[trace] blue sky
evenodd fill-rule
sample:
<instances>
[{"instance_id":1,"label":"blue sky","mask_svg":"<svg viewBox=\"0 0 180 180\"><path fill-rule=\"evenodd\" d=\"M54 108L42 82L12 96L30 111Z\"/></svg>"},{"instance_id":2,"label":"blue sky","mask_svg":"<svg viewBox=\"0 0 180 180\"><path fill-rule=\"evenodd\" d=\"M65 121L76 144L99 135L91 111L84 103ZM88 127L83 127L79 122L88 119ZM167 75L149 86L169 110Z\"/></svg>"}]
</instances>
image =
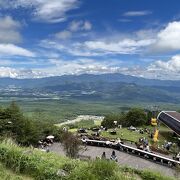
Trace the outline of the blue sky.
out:
<instances>
[{"instance_id":1,"label":"blue sky","mask_svg":"<svg viewBox=\"0 0 180 180\"><path fill-rule=\"evenodd\" d=\"M110 73L121 73L148 78L167 79L180 79L180 0L80 0L0 0L0 77L29 78L36 78L50 76L57 76L67 74L76 74L89 73L93 74Z\"/></svg>"}]
</instances>

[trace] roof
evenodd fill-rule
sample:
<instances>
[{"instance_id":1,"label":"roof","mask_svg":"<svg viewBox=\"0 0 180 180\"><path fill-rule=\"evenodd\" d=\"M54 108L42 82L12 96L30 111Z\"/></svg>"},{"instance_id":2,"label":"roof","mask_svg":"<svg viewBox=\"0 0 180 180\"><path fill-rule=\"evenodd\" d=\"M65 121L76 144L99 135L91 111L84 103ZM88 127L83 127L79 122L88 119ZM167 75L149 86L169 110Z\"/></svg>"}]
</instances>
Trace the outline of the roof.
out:
<instances>
[{"instance_id":1,"label":"roof","mask_svg":"<svg viewBox=\"0 0 180 180\"><path fill-rule=\"evenodd\" d=\"M180 122L180 113L179 113L175 111L166 111L164 112L170 116L172 116L172 117Z\"/></svg>"},{"instance_id":2,"label":"roof","mask_svg":"<svg viewBox=\"0 0 180 180\"><path fill-rule=\"evenodd\" d=\"M160 112L157 119L162 122L171 129L178 135L180 136L180 113L179 113L175 111L164 111Z\"/></svg>"}]
</instances>

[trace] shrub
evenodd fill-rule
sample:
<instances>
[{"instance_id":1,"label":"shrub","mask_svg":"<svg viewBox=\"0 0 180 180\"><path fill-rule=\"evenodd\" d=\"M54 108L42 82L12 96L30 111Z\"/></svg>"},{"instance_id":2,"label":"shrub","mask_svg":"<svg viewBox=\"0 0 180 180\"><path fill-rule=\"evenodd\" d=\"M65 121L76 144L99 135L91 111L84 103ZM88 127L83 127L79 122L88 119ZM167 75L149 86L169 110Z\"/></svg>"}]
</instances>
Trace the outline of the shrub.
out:
<instances>
[{"instance_id":1,"label":"shrub","mask_svg":"<svg viewBox=\"0 0 180 180\"><path fill-rule=\"evenodd\" d=\"M112 128L115 127L114 121L117 121L117 124L124 126L128 126L127 125L125 117L125 114L109 114L108 116L107 114L101 124L103 126L108 128Z\"/></svg>"},{"instance_id":2,"label":"shrub","mask_svg":"<svg viewBox=\"0 0 180 180\"><path fill-rule=\"evenodd\" d=\"M130 127L130 125L136 126L145 125L147 121L147 118L145 113L143 109L134 108L130 110L126 115L126 119L127 123Z\"/></svg>"},{"instance_id":3,"label":"shrub","mask_svg":"<svg viewBox=\"0 0 180 180\"><path fill-rule=\"evenodd\" d=\"M62 140L61 140L64 147L65 152L66 150L66 155L72 158L76 158L78 155L79 149L80 151L80 147L81 141L78 139L79 138L70 132L64 132L62 136Z\"/></svg>"}]
</instances>

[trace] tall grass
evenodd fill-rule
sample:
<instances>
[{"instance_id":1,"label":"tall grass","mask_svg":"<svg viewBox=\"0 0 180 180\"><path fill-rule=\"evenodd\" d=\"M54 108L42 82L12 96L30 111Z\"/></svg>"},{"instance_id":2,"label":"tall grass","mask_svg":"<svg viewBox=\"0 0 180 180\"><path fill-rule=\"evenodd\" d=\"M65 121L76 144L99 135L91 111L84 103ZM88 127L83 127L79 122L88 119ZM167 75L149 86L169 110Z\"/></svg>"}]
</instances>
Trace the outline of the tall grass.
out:
<instances>
[{"instance_id":1,"label":"tall grass","mask_svg":"<svg viewBox=\"0 0 180 180\"><path fill-rule=\"evenodd\" d=\"M3 180L32 180L32 178L25 176L24 176L17 174L6 168L0 163L0 179Z\"/></svg>"},{"instance_id":2,"label":"tall grass","mask_svg":"<svg viewBox=\"0 0 180 180\"><path fill-rule=\"evenodd\" d=\"M67 163L74 163L78 166L78 161L67 159L69 158L56 156L54 154L41 152L32 148L33 149L21 148L19 147L10 141L4 142L0 144L0 161L6 166L19 173L28 174L37 179L61 179L57 172L58 172L59 169L63 169L63 166Z\"/></svg>"}]
</instances>

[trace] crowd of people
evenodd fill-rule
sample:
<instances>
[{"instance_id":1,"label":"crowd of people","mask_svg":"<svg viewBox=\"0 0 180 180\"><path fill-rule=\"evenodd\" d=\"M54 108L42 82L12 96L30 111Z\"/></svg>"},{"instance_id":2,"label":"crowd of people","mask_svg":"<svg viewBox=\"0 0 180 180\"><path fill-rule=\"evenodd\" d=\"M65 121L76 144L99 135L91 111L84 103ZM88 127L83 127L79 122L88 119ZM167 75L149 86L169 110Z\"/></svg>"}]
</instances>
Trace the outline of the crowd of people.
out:
<instances>
[{"instance_id":1,"label":"crowd of people","mask_svg":"<svg viewBox=\"0 0 180 180\"><path fill-rule=\"evenodd\" d=\"M137 148L142 150L150 152L150 149L148 139L144 137L140 138L139 139L139 143L136 143Z\"/></svg>"},{"instance_id":2,"label":"crowd of people","mask_svg":"<svg viewBox=\"0 0 180 180\"><path fill-rule=\"evenodd\" d=\"M55 138L53 137L48 138L50 137L46 137L45 139L41 140L39 140L38 144L38 148L42 150L43 151L49 152L49 146L50 146L54 143L53 139Z\"/></svg>"}]
</instances>

